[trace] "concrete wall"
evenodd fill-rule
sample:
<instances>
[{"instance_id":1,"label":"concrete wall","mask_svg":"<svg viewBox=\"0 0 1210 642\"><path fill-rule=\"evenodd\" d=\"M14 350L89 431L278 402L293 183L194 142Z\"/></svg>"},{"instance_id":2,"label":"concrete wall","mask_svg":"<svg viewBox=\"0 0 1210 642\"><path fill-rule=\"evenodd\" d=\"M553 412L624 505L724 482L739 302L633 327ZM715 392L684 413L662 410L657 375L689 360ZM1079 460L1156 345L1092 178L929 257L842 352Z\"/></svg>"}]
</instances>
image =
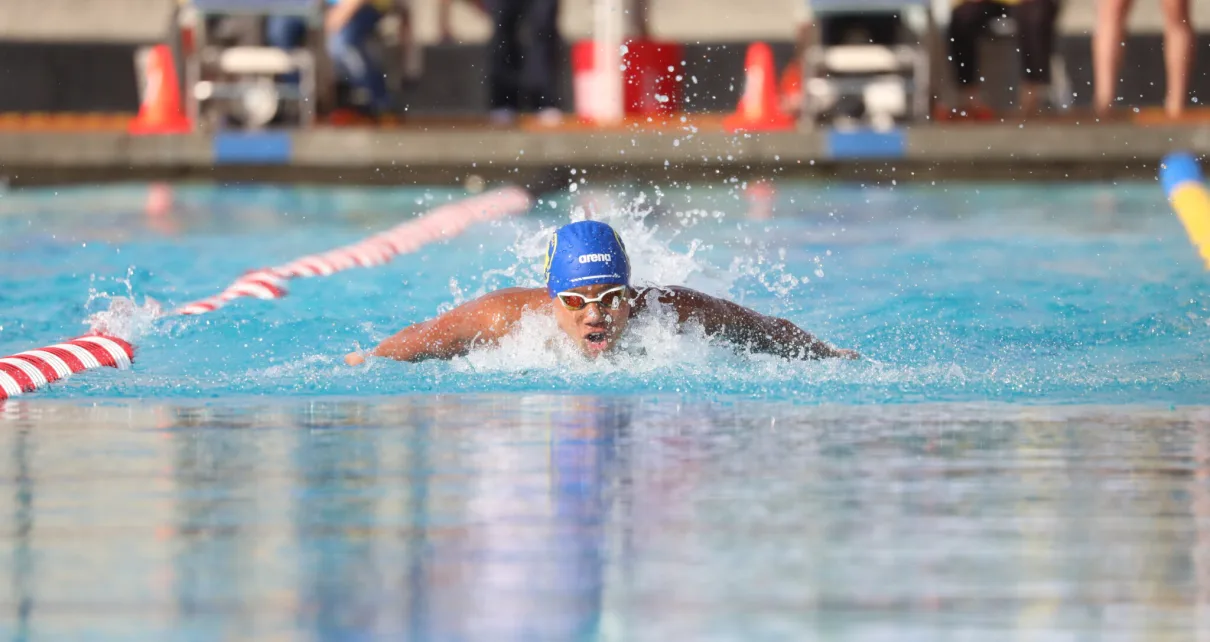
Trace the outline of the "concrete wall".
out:
<instances>
[{"instance_id":1,"label":"concrete wall","mask_svg":"<svg viewBox=\"0 0 1210 642\"><path fill-rule=\"evenodd\" d=\"M0 0L0 42L119 43L150 43L164 40L172 26L176 4L176 0Z\"/></svg>"}]
</instances>

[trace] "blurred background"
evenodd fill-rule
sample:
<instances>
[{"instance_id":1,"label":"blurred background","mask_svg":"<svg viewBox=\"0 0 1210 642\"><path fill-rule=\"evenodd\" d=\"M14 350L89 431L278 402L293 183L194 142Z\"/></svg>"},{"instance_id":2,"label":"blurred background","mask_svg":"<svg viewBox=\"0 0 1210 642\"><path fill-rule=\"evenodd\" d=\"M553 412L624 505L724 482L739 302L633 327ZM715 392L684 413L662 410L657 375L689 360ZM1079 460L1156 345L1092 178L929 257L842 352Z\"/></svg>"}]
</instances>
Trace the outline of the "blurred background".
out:
<instances>
[{"instance_id":1,"label":"blurred background","mask_svg":"<svg viewBox=\"0 0 1210 642\"><path fill-rule=\"evenodd\" d=\"M1210 152L1205 66L1210 0L258 0L0 0L0 356L0 391L13 391L34 366L19 353L99 328L138 345L132 371L98 368L0 406L0 515L0 638L225 639L229 638L688 639L702 638L885 639L1190 639L1210 624L1210 415L1209 198L1196 157ZM644 280L691 286L779 316L866 357L858 363L798 363L746 356L658 323L631 326L640 348L615 365L566 362L540 332L460 361L349 370L341 359L449 306L507 285L536 285L550 229L571 217L606 215L619 229ZM208 317L179 316L180 306L210 302L275 266L332 274L340 277L293 280L287 298L234 300ZM513 193L513 212L445 239L445 220L465 220L494 195ZM404 237L392 266L352 271L384 233ZM486 190L494 180L526 184L533 198L516 207L516 189ZM1183 160L1156 186L1158 164L1178 149Z\"/></svg>"},{"instance_id":2,"label":"blurred background","mask_svg":"<svg viewBox=\"0 0 1210 642\"><path fill-rule=\"evenodd\" d=\"M786 115L799 127L848 118L877 127L940 118L990 120L1017 112L1046 116L1124 108L1130 118L1193 119L1206 82L1197 53L1205 50L1206 0L1162 3L1082 0L859 0L854 2L769 0L370 0L8 0L0 22L0 118L6 128L127 129L143 107L145 125L161 133L210 129L428 124L449 120L468 125L572 127L613 125L635 118L738 113L742 95L754 78L773 79L773 100L755 95L747 106L746 129L789 127ZM147 89L162 78L171 86L162 94ZM1182 97L1165 99L1170 86Z\"/></svg>"}]
</instances>

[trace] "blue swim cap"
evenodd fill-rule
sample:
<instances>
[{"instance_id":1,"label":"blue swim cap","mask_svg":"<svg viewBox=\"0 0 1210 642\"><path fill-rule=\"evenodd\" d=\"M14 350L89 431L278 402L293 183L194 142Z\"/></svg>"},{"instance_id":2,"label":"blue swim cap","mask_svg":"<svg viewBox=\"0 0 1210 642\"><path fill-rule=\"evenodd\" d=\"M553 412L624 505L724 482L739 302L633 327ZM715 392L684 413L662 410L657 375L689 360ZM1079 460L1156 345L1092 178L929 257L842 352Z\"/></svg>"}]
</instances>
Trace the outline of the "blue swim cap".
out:
<instances>
[{"instance_id":1,"label":"blue swim cap","mask_svg":"<svg viewBox=\"0 0 1210 642\"><path fill-rule=\"evenodd\" d=\"M549 243L546 257L545 272L547 288L552 299L557 293L573 288L604 283L629 285L630 266L624 245L618 235L609 225L596 221L587 220L567 224L556 231Z\"/></svg>"}]
</instances>

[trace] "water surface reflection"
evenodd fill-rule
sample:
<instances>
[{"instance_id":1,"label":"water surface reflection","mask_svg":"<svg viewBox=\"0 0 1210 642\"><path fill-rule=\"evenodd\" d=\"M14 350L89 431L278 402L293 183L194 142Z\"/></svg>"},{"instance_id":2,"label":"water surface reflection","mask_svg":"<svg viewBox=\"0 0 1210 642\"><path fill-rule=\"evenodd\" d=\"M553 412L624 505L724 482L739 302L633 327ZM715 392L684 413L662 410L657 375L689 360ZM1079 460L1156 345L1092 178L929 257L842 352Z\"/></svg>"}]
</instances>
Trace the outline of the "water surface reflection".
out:
<instances>
[{"instance_id":1,"label":"water surface reflection","mask_svg":"<svg viewBox=\"0 0 1210 642\"><path fill-rule=\"evenodd\" d=\"M666 397L499 395L273 403L79 405L33 400L0 406L0 635L5 639L266 639L559 640L592 639L1043 639L1191 639L1210 623L1210 409L985 406L811 407L737 400L694 402Z\"/></svg>"}]
</instances>

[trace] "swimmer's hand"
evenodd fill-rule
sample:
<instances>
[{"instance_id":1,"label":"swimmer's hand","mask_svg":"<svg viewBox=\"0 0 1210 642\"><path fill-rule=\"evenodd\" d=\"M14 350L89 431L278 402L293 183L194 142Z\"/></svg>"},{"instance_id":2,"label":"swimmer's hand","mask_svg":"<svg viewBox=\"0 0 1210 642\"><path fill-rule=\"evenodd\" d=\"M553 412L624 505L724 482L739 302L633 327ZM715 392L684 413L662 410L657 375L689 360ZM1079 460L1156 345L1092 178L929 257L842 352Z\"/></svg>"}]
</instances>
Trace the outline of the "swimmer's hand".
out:
<instances>
[{"instance_id":1,"label":"swimmer's hand","mask_svg":"<svg viewBox=\"0 0 1210 642\"><path fill-rule=\"evenodd\" d=\"M349 353L345 357L345 362L348 366L353 367L364 364L366 359L363 353L359 351Z\"/></svg>"}]
</instances>

